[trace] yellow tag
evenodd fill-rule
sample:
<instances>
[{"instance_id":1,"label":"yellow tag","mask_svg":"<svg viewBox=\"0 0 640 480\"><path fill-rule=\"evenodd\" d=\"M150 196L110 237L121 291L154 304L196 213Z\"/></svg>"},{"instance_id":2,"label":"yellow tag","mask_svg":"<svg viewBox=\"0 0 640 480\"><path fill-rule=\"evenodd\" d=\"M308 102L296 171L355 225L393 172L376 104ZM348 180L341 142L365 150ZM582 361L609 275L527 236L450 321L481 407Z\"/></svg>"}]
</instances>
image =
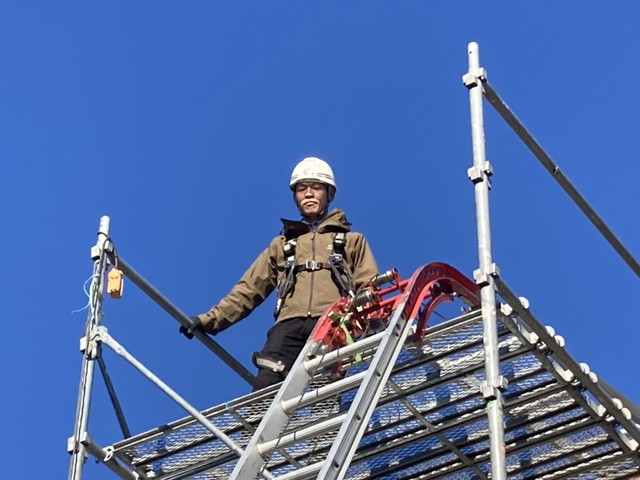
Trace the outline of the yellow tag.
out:
<instances>
[{"instance_id":1,"label":"yellow tag","mask_svg":"<svg viewBox=\"0 0 640 480\"><path fill-rule=\"evenodd\" d=\"M111 298L118 299L122 297L124 284L123 277L123 273L120 269L112 268L108 274L108 278L107 291Z\"/></svg>"}]
</instances>

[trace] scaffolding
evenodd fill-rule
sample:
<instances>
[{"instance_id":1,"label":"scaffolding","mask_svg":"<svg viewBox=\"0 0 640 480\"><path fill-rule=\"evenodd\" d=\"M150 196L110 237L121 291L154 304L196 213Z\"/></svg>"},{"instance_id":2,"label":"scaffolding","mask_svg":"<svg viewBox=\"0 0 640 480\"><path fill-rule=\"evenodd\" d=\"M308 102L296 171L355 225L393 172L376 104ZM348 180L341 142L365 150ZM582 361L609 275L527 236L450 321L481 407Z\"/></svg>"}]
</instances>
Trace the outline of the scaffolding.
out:
<instances>
[{"instance_id":1,"label":"scaffolding","mask_svg":"<svg viewBox=\"0 0 640 480\"><path fill-rule=\"evenodd\" d=\"M192 321L141 276L117 253L110 235L110 218L101 218L97 243L90 251L94 265L90 296L90 311L81 345L83 358L75 426L67 445L71 456L69 480L81 480L85 460L90 454L123 479L282 479L497 479L634 478L640 474L640 409L591 372L588 365L576 362L565 348L563 338L532 315L527 300L518 296L506 285L492 259L488 191L492 169L485 156L482 98L494 106L631 268L640 276L639 265L497 95L479 62L478 45L469 44L469 69L462 79L469 91L474 162L468 173L475 189L479 266L470 280L450 266L436 262L420 268L406 281L393 270L372 279L366 295L337 302L326 310L284 382L199 412L118 343L102 324L102 300L107 267L117 268L186 328ZM187 417L132 437L101 354L105 345L121 356L187 412ZM101 446L87 431L96 364L104 378L124 439L109 446ZM256 378L203 331L196 331L195 336L251 386ZM445 301L460 303L462 314L430 326L431 313ZM343 330L357 341L335 340Z\"/></svg>"}]
</instances>

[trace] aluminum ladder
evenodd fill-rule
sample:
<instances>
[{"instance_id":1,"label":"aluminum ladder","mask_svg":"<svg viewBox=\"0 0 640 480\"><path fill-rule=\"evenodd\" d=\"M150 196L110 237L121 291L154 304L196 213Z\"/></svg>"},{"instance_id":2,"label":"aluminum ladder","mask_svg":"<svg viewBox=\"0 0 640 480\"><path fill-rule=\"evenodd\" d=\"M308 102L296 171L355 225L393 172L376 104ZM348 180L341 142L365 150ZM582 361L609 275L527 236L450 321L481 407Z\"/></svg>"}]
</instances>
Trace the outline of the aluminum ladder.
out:
<instances>
[{"instance_id":1,"label":"aluminum ladder","mask_svg":"<svg viewBox=\"0 0 640 480\"><path fill-rule=\"evenodd\" d=\"M412 330L413 321L419 314L424 319L439 302L452 299L450 293L456 290L468 298L475 297L476 286L454 268L438 263L428 265L417 270L411 278L397 288L404 291L394 298L389 320L385 330L322 355L317 354L323 349L324 329L330 321L331 307L323 314L248 444L231 475L229 480L244 480L261 478L270 454L277 449L281 452L295 442L340 428L325 459L273 478L284 480L319 478L324 480L343 479L360 441L368 426L369 421L406 339ZM285 434L281 433L295 410L330 398L357 387L357 391L348 412L336 415L323 421ZM374 348L375 352L366 370L320 387L307 391L316 371ZM448 279L450 288L445 292L433 288L444 279ZM429 303L423 308L422 303L428 299Z\"/></svg>"}]
</instances>

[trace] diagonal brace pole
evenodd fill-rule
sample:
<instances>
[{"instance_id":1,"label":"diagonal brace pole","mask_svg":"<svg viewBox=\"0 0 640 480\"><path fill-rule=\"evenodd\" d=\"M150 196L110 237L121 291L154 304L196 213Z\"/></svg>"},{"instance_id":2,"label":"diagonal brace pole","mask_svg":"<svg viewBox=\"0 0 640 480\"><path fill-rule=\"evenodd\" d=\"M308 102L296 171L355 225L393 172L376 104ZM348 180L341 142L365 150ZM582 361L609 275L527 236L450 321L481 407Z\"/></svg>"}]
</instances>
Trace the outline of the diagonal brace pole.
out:
<instances>
[{"instance_id":1,"label":"diagonal brace pole","mask_svg":"<svg viewBox=\"0 0 640 480\"><path fill-rule=\"evenodd\" d=\"M241 457L244 452L232 439L216 426L159 378L148 369L138 360L134 357L120 344L112 337L108 333L106 327L98 327L98 337L100 342L108 346L117 354L126 360L182 408L193 417L216 437L222 441L229 449ZM271 473L265 470L261 473L265 478L270 479L274 478Z\"/></svg>"},{"instance_id":2,"label":"diagonal brace pole","mask_svg":"<svg viewBox=\"0 0 640 480\"><path fill-rule=\"evenodd\" d=\"M131 438L131 433L125 418L123 410L116 394L114 385L108 372L104 360L101 347L98 345L97 349L98 353L96 358L99 367L113 407L119 424L121 428L124 438Z\"/></svg>"},{"instance_id":3,"label":"diagonal brace pole","mask_svg":"<svg viewBox=\"0 0 640 480\"><path fill-rule=\"evenodd\" d=\"M635 274L640 278L640 264L618 238L562 171L515 115L488 82L486 78L482 78L482 84L485 97L546 169L602 235Z\"/></svg>"}]
</instances>

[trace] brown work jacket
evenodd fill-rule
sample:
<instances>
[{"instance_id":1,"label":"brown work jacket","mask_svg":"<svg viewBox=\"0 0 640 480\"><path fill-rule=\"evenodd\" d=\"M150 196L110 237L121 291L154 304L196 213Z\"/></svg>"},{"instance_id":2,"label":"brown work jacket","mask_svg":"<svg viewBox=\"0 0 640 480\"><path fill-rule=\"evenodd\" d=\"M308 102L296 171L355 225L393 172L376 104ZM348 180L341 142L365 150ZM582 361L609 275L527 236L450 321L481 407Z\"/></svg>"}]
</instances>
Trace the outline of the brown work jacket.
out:
<instances>
[{"instance_id":1,"label":"brown work jacket","mask_svg":"<svg viewBox=\"0 0 640 480\"><path fill-rule=\"evenodd\" d=\"M246 317L272 293L285 273L285 264L284 243L291 239L296 238L295 256L297 264L304 264L307 260L328 263L328 257L334 250L333 240L336 232L346 232L346 244L344 248L344 265L352 274L354 287L356 291L378 273L377 265L367 241L362 234L350 231L350 225L343 211L336 208L314 227L302 222L282 219L284 226L282 234L272 240L268 248L262 252L233 288L230 293L208 312L199 316L206 330L212 332L223 330ZM302 270L297 273L294 286L285 298L275 321L281 321L295 317L320 316L327 307L341 297L339 288L334 280L330 268L310 271Z\"/></svg>"}]
</instances>

